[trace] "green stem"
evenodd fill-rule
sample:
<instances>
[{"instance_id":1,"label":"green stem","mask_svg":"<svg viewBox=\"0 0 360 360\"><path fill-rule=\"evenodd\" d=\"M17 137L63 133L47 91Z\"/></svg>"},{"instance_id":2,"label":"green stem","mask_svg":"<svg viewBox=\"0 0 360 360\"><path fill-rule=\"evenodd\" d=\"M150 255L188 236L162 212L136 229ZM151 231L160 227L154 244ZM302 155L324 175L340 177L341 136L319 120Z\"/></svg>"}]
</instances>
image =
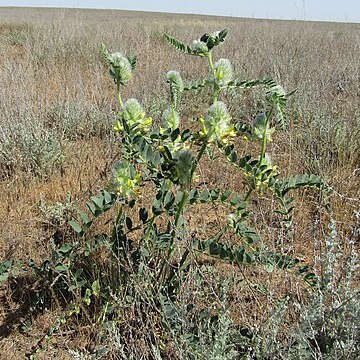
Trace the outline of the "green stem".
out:
<instances>
[{"instance_id":1,"label":"green stem","mask_svg":"<svg viewBox=\"0 0 360 360\"><path fill-rule=\"evenodd\" d=\"M118 98L119 104L122 110L123 106L123 102L121 96L120 85L121 84L117 83L117 88Z\"/></svg>"},{"instance_id":2,"label":"green stem","mask_svg":"<svg viewBox=\"0 0 360 360\"><path fill-rule=\"evenodd\" d=\"M244 199L245 202L248 200L253 190L253 188L250 188L247 193Z\"/></svg>"},{"instance_id":3,"label":"green stem","mask_svg":"<svg viewBox=\"0 0 360 360\"><path fill-rule=\"evenodd\" d=\"M174 253L174 244L176 236L176 231L179 225L179 222L184 212L184 209L189 197L189 191L184 189L183 197L182 198L177 212L175 216L174 231L170 241L167 256L162 266L159 274L158 279L162 279L161 278L164 273L164 270L167 270L168 268ZM191 169L189 183L189 189L191 186L196 168L207 147L208 143L207 140L205 140L195 160ZM166 273L168 271L165 271L165 275Z\"/></svg>"},{"instance_id":4,"label":"green stem","mask_svg":"<svg viewBox=\"0 0 360 360\"><path fill-rule=\"evenodd\" d=\"M193 164L190 175L190 183L189 181L190 186L190 188L193 180L193 178L194 174L197 166L207 147L209 141L205 140L200 150L196 159Z\"/></svg>"},{"instance_id":5,"label":"green stem","mask_svg":"<svg viewBox=\"0 0 360 360\"><path fill-rule=\"evenodd\" d=\"M145 238L144 239L147 247L149 242L148 242L151 231L156 218L156 216L154 215L149 222L145 235Z\"/></svg>"},{"instance_id":6,"label":"green stem","mask_svg":"<svg viewBox=\"0 0 360 360\"><path fill-rule=\"evenodd\" d=\"M209 52L208 57L207 55L209 65L212 72L215 77L215 71L212 59L212 54L213 53Z\"/></svg>"},{"instance_id":7,"label":"green stem","mask_svg":"<svg viewBox=\"0 0 360 360\"><path fill-rule=\"evenodd\" d=\"M211 51L210 51L207 57L208 59L209 66L213 75L214 79L213 89L214 93L214 97L213 99L214 103L217 103L220 90L216 84L215 79L216 74L215 69L213 64L212 55Z\"/></svg>"},{"instance_id":8,"label":"green stem","mask_svg":"<svg viewBox=\"0 0 360 360\"><path fill-rule=\"evenodd\" d=\"M269 121L272 115L274 108L275 107L272 107L269 113L266 117L266 122L264 127L262 143L261 153L259 163L260 166L261 164L263 159L264 159L266 151L267 140L266 135L268 128Z\"/></svg>"},{"instance_id":9,"label":"green stem","mask_svg":"<svg viewBox=\"0 0 360 360\"><path fill-rule=\"evenodd\" d=\"M259 163L260 166L265 156L267 140L266 139L266 128L263 134L262 145L260 158Z\"/></svg>"},{"instance_id":10,"label":"green stem","mask_svg":"<svg viewBox=\"0 0 360 360\"><path fill-rule=\"evenodd\" d=\"M112 237L114 240L117 234L117 228L123 213L123 207L121 204L115 221L112 233Z\"/></svg>"}]
</instances>

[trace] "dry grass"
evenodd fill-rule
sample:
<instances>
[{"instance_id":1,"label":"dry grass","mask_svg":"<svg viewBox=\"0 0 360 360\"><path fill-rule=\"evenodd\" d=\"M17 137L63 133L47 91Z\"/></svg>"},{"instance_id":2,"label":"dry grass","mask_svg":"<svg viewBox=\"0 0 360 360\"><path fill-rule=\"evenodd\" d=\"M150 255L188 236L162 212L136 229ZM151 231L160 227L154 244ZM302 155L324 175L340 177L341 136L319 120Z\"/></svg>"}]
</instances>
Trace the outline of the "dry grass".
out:
<instances>
[{"instance_id":1,"label":"dry grass","mask_svg":"<svg viewBox=\"0 0 360 360\"><path fill-rule=\"evenodd\" d=\"M347 232L355 210L359 210L360 186L360 106L360 24L343 24L240 19L206 16L161 14L102 10L70 10L1 8L0 21L0 123L4 133L16 123L32 132L32 124L39 123L46 128L54 127L52 113L59 104L75 104L77 111L87 114L94 108L111 120L117 111L113 87L100 57L99 46L102 41L112 50L122 50L138 56L138 66L135 76L123 97L137 97L159 119L164 105L161 99L166 96L164 74L172 69L181 71L184 79L191 79L194 74L206 74L201 59L184 57L165 44L161 34L167 32L181 39L190 41L203 33L229 27L229 38L217 55L227 57L233 62L237 75L243 79L273 76L289 90L298 89L291 102L289 110L290 129L277 135L271 148L271 152L285 174L312 172L323 175L336 191L333 199L334 215L341 231ZM0 181L0 247L1 259L10 257L39 259L46 253L50 230L43 226L43 220L39 207L42 198L48 203L65 202L69 192L78 204L106 184L106 175L117 150L112 138L105 130L103 134L76 140L65 138L60 131L59 137L65 158L49 176L37 177L27 170L12 163L10 171L2 162L0 166L4 174ZM314 217L322 216L318 208L318 198L301 204L296 215L296 231L290 243L273 245L309 259L316 252L313 229ZM15 332L0 341L0 356L16 359L34 343L33 339ZM214 163L210 168L204 165L202 176L209 183L220 184L225 181L234 190L238 189L240 180L233 176L229 167ZM231 110L237 116L250 121L256 108L256 97L248 93L240 95L227 94ZM298 288L282 275L268 275L255 271L247 276L253 283L264 277L267 289L284 292L283 282L287 280L287 286ZM271 237L271 221L266 217L271 203L262 208L255 222L259 231ZM185 97L184 111L190 118L202 108L190 97ZM222 214L207 212L190 214L195 225L206 216L216 223ZM50 320L43 316L35 320L33 337L37 338ZM265 299L259 295L255 300L257 316L266 310ZM61 349L48 354L46 358L66 358ZM1 317L6 318L10 306L17 306L11 302L2 306ZM244 305L238 318L248 314L250 305ZM206 223L197 228L198 233L209 231ZM10 154L20 160L22 155L15 151ZM87 336L81 330L78 340ZM92 122L90 115L85 118Z\"/></svg>"}]
</instances>

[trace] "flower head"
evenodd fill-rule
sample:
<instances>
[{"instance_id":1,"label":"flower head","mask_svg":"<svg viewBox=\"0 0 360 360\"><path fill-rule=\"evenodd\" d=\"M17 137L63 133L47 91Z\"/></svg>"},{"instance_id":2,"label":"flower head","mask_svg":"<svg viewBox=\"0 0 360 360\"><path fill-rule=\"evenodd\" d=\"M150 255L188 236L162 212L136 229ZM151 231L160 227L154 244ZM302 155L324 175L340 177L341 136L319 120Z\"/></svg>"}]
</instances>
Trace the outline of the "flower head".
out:
<instances>
[{"instance_id":1,"label":"flower head","mask_svg":"<svg viewBox=\"0 0 360 360\"><path fill-rule=\"evenodd\" d=\"M194 53L200 56L207 56L209 52L209 49L206 43L200 40L194 40L192 45L191 47Z\"/></svg>"},{"instance_id":2,"label":"flower head","mask_svg":"<svg viewBox=\"0 0 360 360\"><path fill-rule=\"evenodd\" d=\"M150 117L146 118L145 116L146 114L142 107L138 101L138 100L132 98L126 101L122 110L121 115L124 120L127 124L129 128L137 133L142 132L146 132L150 129L152 122L152 118ZM118 121L115 126L115 131L122 131L123 129L121 125L120 121Z\"/></svg>"},{"instance_id":3,"label":"flower head","mask_svg":"<svg viewBox=\"0 0 360 360\"><path fill-rule=\"evenodd\" d=\"M125 161L118 161L114 166L112 170L111 188L116 191L119 196L123 198L128 198L139 195L138 188L141 182L141 178L140 174L136 172L135 168L132 165Z\"/></svg>"},{"instance_id":4,"label":"flower head","mask_svg":"<svg viewBox=\"0 0 360 360\"><path fill-rule=\"evenodd\" d=\"M214 74L213 76L216 82L220 87L228 85L233 79L233 71L232 66L229 60L228 59L224 59L222 58L217 61L214 65Z\"/></svg>"},{"instance_id":5,"label":"flower head","mask_svg":"<svg viewBox=\"0 0 360 360\"><path fill-rule=\"evenodd\" d=\"M189 148L183 148L175 152L173 159L175 160L176 176L181 184L185 185L189 183L190 181L191 173L192 165L193 167L194 158Z\"/></svg>"},{"instance_id":6,"label":"flower head","mask_svg":"<svg viewBox=\"0 0 360 360\"><path fill-rule=\"evenodd\" d=\"M180 119L178 114L174 109L170 108L169 108L165 110L163 114L163 120L165 128L170 128L173 130L179 127Z\"/></svg>"},{"instance_id":7,"label":"flower head","mask_svg":"<svg viewBox=\"0 0 360 360\"><path fill-rule=\"evenodd\" d=\"M178 71L176 71L172 70L168 72L166 76L167 82L176 84L176 85L180 92L182 92L184 89L184 84L180 74Z\"/></svg>"},{"instance_id":8,"label":"flower head","mask_svg":"<svg viewBox=\"0 0 360 360\"><path fill-rule=\"evenodd\" d=\"M166 76L167 81L170 85L171 100L172 106L176 109L178 108L181 98L182 93L184 90L184 84L179 72L175 71L169 71Z\"/></svg>"},{"instance_id":9,"label":"flower head","mask_svg":"<svg viewBox=\"0 0 360 360\"><path fill-rule=\"evenodd\" d=\"M203 125L203 129L200 134L207 137L208 141L219 141L225 144L232 138L236 136L234 125L231 124L231 117L228 112L225 104L219 101L214 104L209 108L204 120L202 117L200 120Z\"/></svg>"},{"instance_id":10,"label":"flower head","mask_svg":"<svg viewBox=\"0 0 360 360\"><path fill-rule=\"evenodd\" d=\"M104 44L102 44L101 51L104 58L110 66L110 74L113 78L116 83L124 85L129 81L132 75L132 67L127 57L120 52L110 53L106 48Z\"/></svg>"}]
</instances>

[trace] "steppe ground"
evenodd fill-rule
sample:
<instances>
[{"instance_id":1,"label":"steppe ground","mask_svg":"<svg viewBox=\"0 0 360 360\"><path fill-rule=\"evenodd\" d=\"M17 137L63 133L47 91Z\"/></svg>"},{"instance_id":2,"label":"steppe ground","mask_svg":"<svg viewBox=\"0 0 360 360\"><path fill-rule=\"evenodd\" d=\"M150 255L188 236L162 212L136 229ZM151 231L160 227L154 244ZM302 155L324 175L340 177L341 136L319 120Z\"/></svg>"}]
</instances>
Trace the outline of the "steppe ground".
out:
<instances>
[{"instance_id":1,"label":"steppe ground","mask_svg":"<svg viewBox=\"0 0 360 360\"><path fill-rule=\"evenodd\" d=\"M156 121L160 120L167 94L164 74L171 69L180 71L184 79L190 80L208 74L201 58L183 56L167 45L163 38L164 31L188 43L207 32L229 28L228 40L216 51L215 58L228 57L233 64L237 77L245 79L273 77L289 91L297 89L289 104L288 113L289 127L275 136L270 151L283 174L312 173L321 175L334 189L332 196L333 217L342 236L349 235L355 213L360 207L360 24L262 20L223 17L102 10L80 10L0 7L0 261L10 257L40 260L47 250L49 239L54 236L54 214L49 214L56 203L82 205L87 198L106 185L111 166L118 153L118 144L111 131L117 108L114 88L99 52L102 41L112 51L122 50L138 56L138 67L132 81L126 89L124 98L136 97ZM53 312L42 314L35 320L31 332L20 331L22 313L15 312L19 305L9 289L4 286L0 313L0 358L17 359L39 339L56 315L56 306ZM318 250L314 236L313 225L327 215L318 210L318 198L299 203L294 234L291 243L273 245L312 263L314 253ZM257 106L256 94L228 94L226 100L234 117L251 123ZM203 173L209 183L225 183L236 191L240 180L231 174L231 169L217 163L209 167L203 164ZM182 107L183 121L193 127L191 119L205 108L207 97L196 99L185 95ZM266 222L267 207L263 207L255 225L261 232L271 234L271 228ZM194 220L205 233L204 217L216 222L218 213L194 214ZM277 291L284 294L283 277L266 278L266 283L277 282ZM55 346L44 358L66 358ZM75 343L87 342L87 330L83 328ZM327 230L326 222L315 233L320 239ZM252 282L263 277L262 273L254 273ZM67 346L66 334L63 334L63 347ZM264 306L257 302L255 313Z\"/></svg>"}]
</instances>

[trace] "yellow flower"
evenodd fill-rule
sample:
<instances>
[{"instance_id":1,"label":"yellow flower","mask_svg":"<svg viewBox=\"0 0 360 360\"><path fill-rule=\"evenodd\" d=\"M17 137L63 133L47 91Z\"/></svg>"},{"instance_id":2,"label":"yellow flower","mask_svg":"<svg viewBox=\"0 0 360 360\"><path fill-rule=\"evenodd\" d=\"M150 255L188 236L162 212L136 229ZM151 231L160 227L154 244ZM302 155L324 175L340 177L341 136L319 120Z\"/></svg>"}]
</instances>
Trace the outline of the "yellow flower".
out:
<instances>
[{"instance_id":1,"label":"yellow flower","mask_svg":"<svg viewBox=\"0 0 360 360\"><path fill-rule=\"evenodd\" d=\"M139 190L139 186L141 182L141 178L140 174L136 172L135 168L129 163L125 161L121 161L116 163L112 171L112 175L111 186L112 190L116 192L120 197L127 198L140 195Z\"/></svg>"},{"instance_id":2,"label":"yellow flower","mask_svg":"<svg viewBox=\"0 0 360 360\"><path fill-rule=\"evenodd\" d=\"M236 132L233 124L231 124L231 118L224 103L219 101L209 108L204 120L202 117L199 120L203 127L201 131L200 130L200 135L207 138L209 142L214 141L218 141L226 145L232 138L236 136Z\"/></svg>"}]
</instances>

